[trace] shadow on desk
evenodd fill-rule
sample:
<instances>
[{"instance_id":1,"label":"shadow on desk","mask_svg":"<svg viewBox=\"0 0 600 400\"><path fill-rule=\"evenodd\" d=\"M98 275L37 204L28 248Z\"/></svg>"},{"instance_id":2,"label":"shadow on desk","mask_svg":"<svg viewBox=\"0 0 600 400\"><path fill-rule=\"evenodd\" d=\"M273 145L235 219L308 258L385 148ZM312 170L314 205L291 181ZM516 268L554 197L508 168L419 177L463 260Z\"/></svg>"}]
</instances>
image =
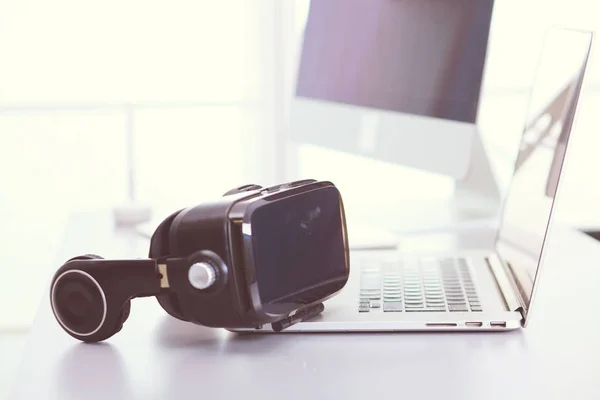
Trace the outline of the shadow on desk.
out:
<instances>
[{"instance_id":1,"label":"shadow on desk","mask_svg":"<svg viewBox=\"0 0 600 400\"><path fill-rule=\"evenodd\" d=\"M206 327L178 320L170 316L164 316L156 329L156 338L158 345L166 349L194 349L208 352L248 354L256 351L263 352L268 351L278 344L270 335L246 334L238 334L221 329Z\"/></svg>"},{"instance_id":2,"label":"shadow on desk","mask_svg":"<svg viewBox=\"0 0 600 400\"><path fill-rule=\"evenodd\" d=\"M92 392L89 388L102 387L102 397L111 399L122 398L124 394L132 394L130 385L131 381L125 364L118 349L107 343L91 344L79 343L65 353L59 362L58 375L55 383L61 388L64 398L75 399L84 397L89 399L101 395Z\"/></svg>"}]
</instances>

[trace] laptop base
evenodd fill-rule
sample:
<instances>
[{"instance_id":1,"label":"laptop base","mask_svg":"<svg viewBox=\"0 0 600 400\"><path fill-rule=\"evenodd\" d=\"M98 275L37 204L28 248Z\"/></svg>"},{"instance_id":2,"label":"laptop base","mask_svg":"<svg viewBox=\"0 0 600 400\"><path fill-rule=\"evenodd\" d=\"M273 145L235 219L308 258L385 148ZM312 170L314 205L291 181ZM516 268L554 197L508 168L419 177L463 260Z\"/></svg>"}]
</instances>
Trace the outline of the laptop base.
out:
<instances>
[{"instance_id":1,"label":"laptop base","mask_svg":"<svg viewBox=\"0 0 600 400\"><path fill-rule=\"evenodd\" d=\"M413 311L405 306L394 310L390 308L384 311L383 302L375 304L368 312L361 311L361 270L359 266L355 267L345 288L337 295L324 303L324 311L313 319L295 324L281 332L392 332L415 331L507 331L521 328L522 315L517 311L511 311L506 303L489 266L485 261L486 252L477 251L464 256L469 265L474 286L477 288L479 307L461 311L449 311L456 310L446 303L445 311ZM398 257L398 253L393 251L376 251L372 252L363 252L359 257L367 253L375 259L387 260L391 257ZM233 329L232 332L274 332L269 324L259 328L249 329Z\"/></svg>"}]
</instances>

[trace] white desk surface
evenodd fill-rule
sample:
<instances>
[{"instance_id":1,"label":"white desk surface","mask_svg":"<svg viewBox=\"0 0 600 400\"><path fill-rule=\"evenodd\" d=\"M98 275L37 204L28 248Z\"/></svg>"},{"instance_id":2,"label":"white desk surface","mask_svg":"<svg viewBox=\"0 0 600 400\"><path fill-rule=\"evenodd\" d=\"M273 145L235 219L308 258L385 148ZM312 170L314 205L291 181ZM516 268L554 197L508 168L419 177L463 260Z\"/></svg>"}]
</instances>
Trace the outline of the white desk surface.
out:
<instances>
[{"instance_id":1,"label":"white desk surface","mask_svg":"<svg viewBox=\"0 0 600 400\"><path fill-rule=\"evenodd\" d=\"M467 400L496 399L600 399L600 297L597 292L600 282L600 244L577 232L555 229L550 238L550 248L530 327L523 330L504 333L320 334L240 335L181 322L166 315L154 299L133 300L131 315L121 332L104 343L93 345L79 343L63 332L53 318L48 301L43 301L28 339L11 398L32 400L37 399L249 399L265 398L312 399L434 398ZM107 256L144 256L146 243L112 235L109 224L91 216L72 220L68 228L63 259L84 252L95 252Z\"/></svg>"}]
</instances>

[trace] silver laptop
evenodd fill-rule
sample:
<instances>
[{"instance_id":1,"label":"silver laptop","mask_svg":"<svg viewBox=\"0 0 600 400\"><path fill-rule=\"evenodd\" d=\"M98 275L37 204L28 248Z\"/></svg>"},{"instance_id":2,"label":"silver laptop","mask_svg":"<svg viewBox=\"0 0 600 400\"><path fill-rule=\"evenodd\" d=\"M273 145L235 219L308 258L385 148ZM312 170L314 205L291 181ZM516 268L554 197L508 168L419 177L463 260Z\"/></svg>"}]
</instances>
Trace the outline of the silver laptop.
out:
<instances>
[{"instance_id":1,"label":"silver laptop","mask_svg":"<svg viewBox=\"0 0 600 400\"><path fill-rule=\"evenodd\" d=\"M437 241L431 238L404 239L398 250L366 251L351 251L351 275L347 285L339 294L325 303L325 310L320 316L288 328L285 332L468 330L473 331L510 330L527 326L538 274L543 258L545 238L552 222L552 215L574 117L593 39L593 33L561 29L551 29L546 36L528 103L528 114L508 193L505 199L498 229L490 231L469 231L439 237ZM478 245L486 238L490 238L487 246Z\"/></svg>"}]
</instances>

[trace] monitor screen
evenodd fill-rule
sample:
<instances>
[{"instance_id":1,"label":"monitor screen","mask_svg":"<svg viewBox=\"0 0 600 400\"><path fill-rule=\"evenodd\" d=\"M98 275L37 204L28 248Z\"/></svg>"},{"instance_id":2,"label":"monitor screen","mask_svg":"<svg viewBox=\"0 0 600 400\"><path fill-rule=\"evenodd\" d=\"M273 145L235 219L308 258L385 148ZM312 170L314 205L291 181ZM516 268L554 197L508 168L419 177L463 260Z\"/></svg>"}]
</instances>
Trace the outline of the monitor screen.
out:
<instances>
[{"instance_id":1,"label":"monitor screen","mask_svg":"<svg viewBox=\"0 0 600 400\"><path fill-rule=\"evenodd\" d=\"M476 119L494 0L327 0L311 2L305 29L297 82L296 95L300 97L463 122L475 123Z\"/></svg>"},{"instance_id":2,"label":"monitor screen","mask_svg":"<svg viewBox=\"0 0 600 400\"><path fill-rule=\"evenodd\" d=\"M592 33L554 28L549 31L544 42L529 100L528 115L516 163L516 167L504 206L498 239L498 249L502 258L509 263L521 286L521 291L527 306L531 300L535 281L541 260L545 238L549 228L557 190L567 151L567 147L589 54L592 38Z\"/></svg>"}]
</instances>

